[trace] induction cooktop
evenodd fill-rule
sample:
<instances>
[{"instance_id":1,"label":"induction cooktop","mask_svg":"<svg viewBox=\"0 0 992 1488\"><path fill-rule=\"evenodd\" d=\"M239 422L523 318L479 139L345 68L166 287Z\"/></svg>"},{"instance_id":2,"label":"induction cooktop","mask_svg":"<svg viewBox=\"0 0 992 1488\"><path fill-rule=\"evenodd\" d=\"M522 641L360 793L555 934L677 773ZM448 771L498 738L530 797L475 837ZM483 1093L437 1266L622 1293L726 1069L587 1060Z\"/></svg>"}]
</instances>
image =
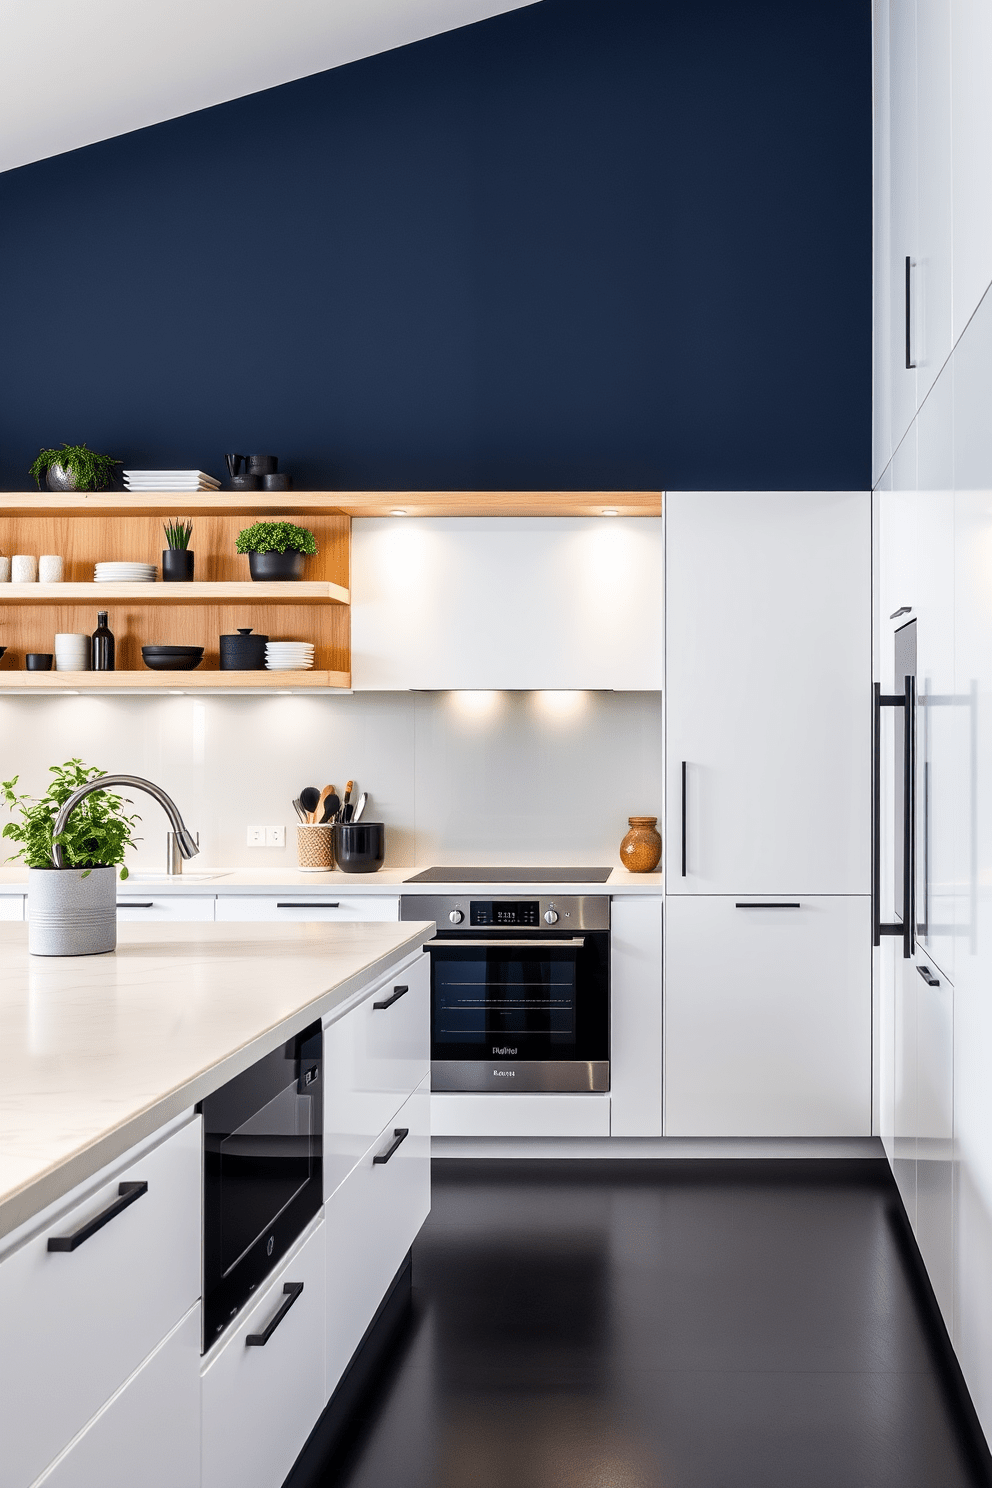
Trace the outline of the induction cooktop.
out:
<instances>
[{"instance_id":1,"label":"induction cooktop","mask_svg":"<svg viewBox=\"0 0 992 1488\"><path fill-rule=\"evenodd\" d=\"M442 866L428 868L403 881L408 884L421 883L573 883L585 882L606 883L613 869L607 867L490 866Z\"/></svg>"}]
</instances>

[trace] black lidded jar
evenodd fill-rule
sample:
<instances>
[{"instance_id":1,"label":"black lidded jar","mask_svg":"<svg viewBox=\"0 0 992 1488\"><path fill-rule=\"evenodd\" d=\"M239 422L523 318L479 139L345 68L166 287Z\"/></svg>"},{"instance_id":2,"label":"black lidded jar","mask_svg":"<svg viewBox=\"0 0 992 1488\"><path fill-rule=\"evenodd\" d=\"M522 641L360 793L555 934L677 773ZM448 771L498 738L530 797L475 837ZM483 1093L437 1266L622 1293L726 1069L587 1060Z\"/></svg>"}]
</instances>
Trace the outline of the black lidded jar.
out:
<instances>
[{"instance_id":1,"label":"black lidded jar","mask_svg":"<svg viewBox=\"0 0 992 1488\"><path fill-rule=\"evenodd\" d=\"M336 866L342 871L350 873L375 872L383 865L385 853L384 842L384 823L361 821L357 823L335 823L333 830L333 849Z\"/></svg>"},{"instance_id":2,"label":"black lidded jar","mask_svg":"<svg viewBox=\"0 0 992 1488\"><path fill-rule=\"evenodd\" d=\"M267 635L253 634L251 627L239 629L237 634L224 635L220 636L220 670L265 670Z\"/></svg>"},{"instance_id":3,"label":"black lidded jar","mask_svg":"<svg viewBox=\"0 0 992 1488\"><path fill-rule=\"evenodd\" d=\"M108 625L108 612L98 612L98 625L91 639L91 670L96 671L115 671L115 638Z\"/></svg>"}]
</instances>

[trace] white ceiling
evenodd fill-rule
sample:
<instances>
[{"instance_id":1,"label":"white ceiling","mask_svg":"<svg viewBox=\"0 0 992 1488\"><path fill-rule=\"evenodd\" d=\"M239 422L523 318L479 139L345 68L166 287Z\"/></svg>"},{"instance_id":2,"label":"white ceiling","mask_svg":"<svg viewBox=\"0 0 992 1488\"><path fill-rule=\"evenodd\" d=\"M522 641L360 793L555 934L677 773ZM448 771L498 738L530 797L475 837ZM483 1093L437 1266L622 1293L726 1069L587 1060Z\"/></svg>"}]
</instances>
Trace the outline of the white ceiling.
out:
<instances>
[{"instance_id":1,"label":"white ceiling","mask_svg":"<svg viewBox=\"0 0 992 1488\"><path fill-rule=\"evenodd\" d=\"M0 7L0 172L369 56L536 2L532 0L2 0Z\"/></svg>"}]
</instances>

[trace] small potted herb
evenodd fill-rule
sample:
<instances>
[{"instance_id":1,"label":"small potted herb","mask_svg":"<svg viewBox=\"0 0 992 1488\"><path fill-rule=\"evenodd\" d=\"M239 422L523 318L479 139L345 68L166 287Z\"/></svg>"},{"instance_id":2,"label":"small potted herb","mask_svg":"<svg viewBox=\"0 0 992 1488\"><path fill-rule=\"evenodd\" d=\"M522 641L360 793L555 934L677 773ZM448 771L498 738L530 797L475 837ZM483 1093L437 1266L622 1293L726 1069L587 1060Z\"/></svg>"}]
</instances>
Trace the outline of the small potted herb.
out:
<instances>
[{"instance_id":1,"label":"small potted herb","mask_svg":"<svg viewBox=\"0 0 992 1488\"><path fill-rule=\"evenodd\" d=\"M37 799L15 793L19 776L0 783L3 801L18 818L4 825L2 836L20 845L10 860L21 858L28 866L29 951L37 955L80 955L106 953L116 948L116 870L124 880L129 873L123 862L126 849L134 843L133 830L139 816L128 814L128 802L113 793L100 790L85 798L70 815L59 842L67 867L56 868L53 851L53 828L61 806L77 788L105 773L75 758L49 769L53 777L44 795Z\"/></svg>"},{"instance_id":2,"label":"small potted herb","mask_svg":"<svg viewBox=\"0 0 992 1488\"><path fill-rule=\"evenodd\" d=\"M318 551L314 534L309 530L288 522L258 522L240 532L235 546L238 553L248 555L251 578L255 580L297 580L302 578L305 556L314 556Z\"/></svg>"},{"instance_id":3,"label":"small potted herb","mask_svg":"<svg viewBox=\"0 0 992 1488\"><path fill-rule=\"evenodd\" d=\"M45 475L48 488L57 491L79 491L105 489L110 483L115 466L122 463L118 460L92 451L86 445L72 446L64 444L60 449L42 449L29 470L39 489L41 474Z\"/></svg>"},{"instance_id":4,"label":"small potted herb","mask_svg":"<svg viewBox=\"0 0 992 1488\"><path fill-rule=\"evenodd\" d=\"M174 520L164 524L168 547L162 551L162 571L163 581L192 581L194 577L194 553L189 548L192 532L192 522Z\"/></svg>"}]
</instances>

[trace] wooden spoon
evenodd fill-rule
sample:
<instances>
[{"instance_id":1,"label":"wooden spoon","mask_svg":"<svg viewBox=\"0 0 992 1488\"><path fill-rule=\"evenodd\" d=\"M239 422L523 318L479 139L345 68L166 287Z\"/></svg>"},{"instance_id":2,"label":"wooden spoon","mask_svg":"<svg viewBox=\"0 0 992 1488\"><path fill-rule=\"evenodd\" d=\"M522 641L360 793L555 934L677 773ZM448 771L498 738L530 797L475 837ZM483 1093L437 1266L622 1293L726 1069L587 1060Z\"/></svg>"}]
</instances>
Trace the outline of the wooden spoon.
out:
<instances>
[{"instance_id":1,"label":"wooden spoon","mask_svg":"<svg viewBox=\"0 0 992 1488\"><path fill-rule=\"evenodd\" d=\"M320 824L325 821L324 812L325 803L330 795L334 794L334 789L333 785L325 785L319 795L318 801L313 811L312 820L315 824Z\"/></svg>"}]
</instances>

